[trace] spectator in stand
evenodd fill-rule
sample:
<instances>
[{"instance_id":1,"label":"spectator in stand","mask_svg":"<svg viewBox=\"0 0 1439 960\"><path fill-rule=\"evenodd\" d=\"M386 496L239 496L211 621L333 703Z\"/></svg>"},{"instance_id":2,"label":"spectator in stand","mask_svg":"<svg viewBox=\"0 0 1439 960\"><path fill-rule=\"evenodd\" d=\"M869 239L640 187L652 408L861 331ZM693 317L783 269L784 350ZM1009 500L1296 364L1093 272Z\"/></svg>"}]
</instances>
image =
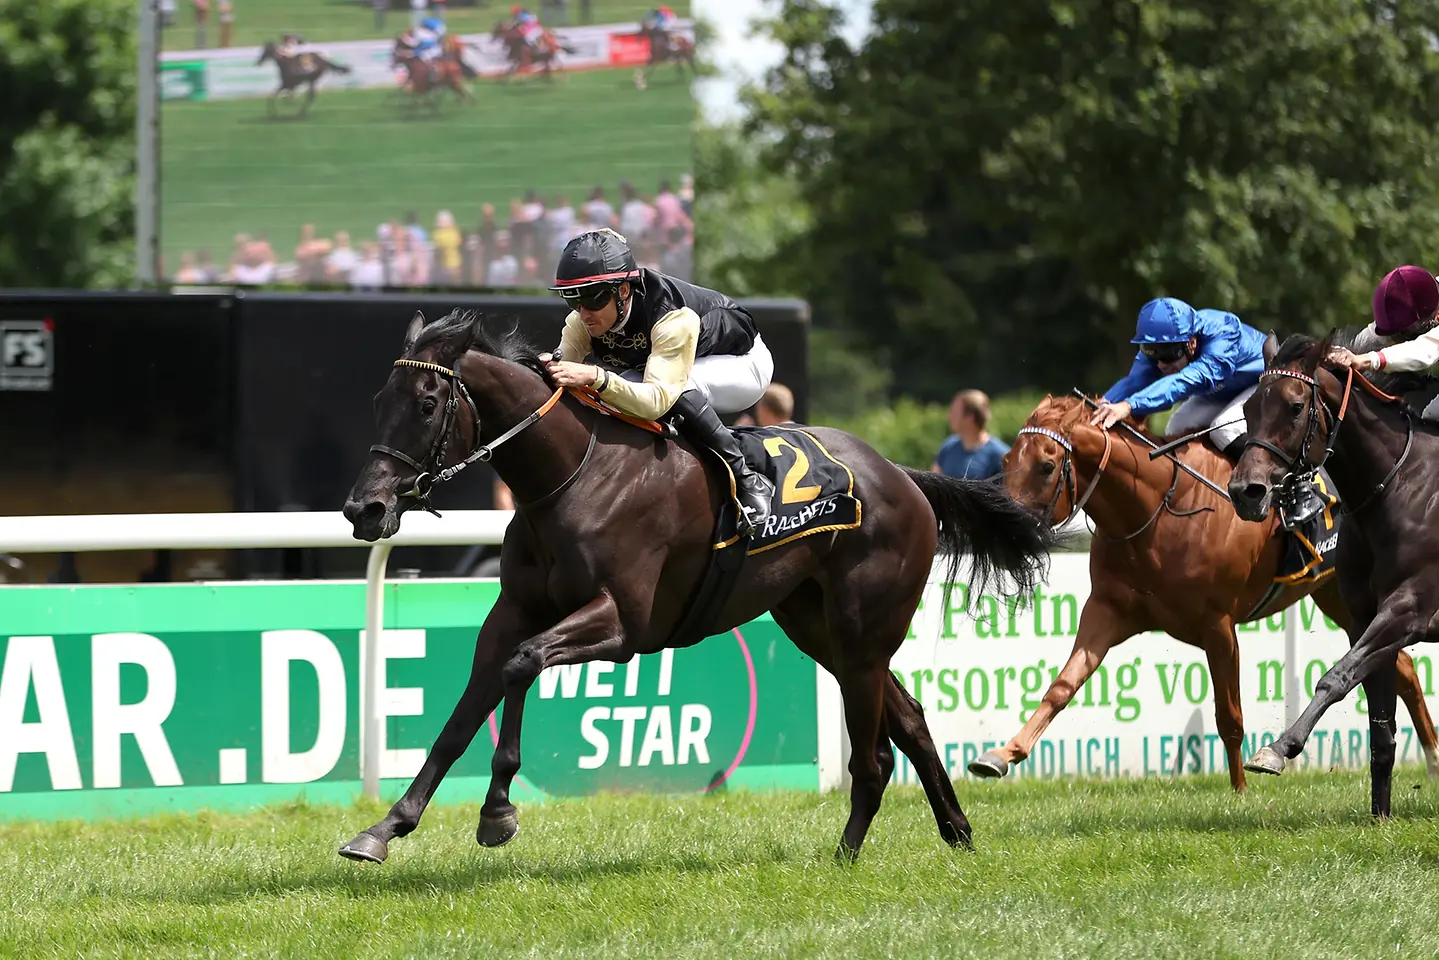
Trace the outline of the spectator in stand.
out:
<instances>
[{"instance_id":1,"label":"spectator in stand","mask_svg":"<svg viewBox=\"0 0 1439 960\"><path fill-rule=\"evenodd\" d=\"M544 225L545 207L534 190L528 190L517 212L513 212L510 226L511 242L515 256L522 260L527 257L538 257L543 251L543 239L540 235Z\"/></svg>"},{"instance_id":2,"label":"spectator in stand","mask_svg":"<svg viewBox=\"0 0 1439 960\"><path fill-rule=\"evenodd\" d=\"M390 7L390 0L372 0L372 4L375 30L380 30L384 29L387 14Z\"/></svg>"},{"instance_id":3,"label":"spectator in stand","mask_svg":"<svg viewBox=\"0 0 1439 960\"><path fill-rule=\"evenodd\" d=\"M593 228L614 227L616 223L615 211L611 205L605 200L603 187L597 185L592 191L589 199L583 206L583 215L585 222Z\"/></svg>"},{"instance_id":4,"label":"spectator in stand","mask_svg":"<svg viewBox=\"0 0 1439 960\"><path fill-rule=\"evenodd\" d=\"M493 287L513 287L518 283L519 264L511 250L509 232L500 231L495 234L493 250L487 272L487 285Z\"/></svg>"},{"instance_id":5,"label":"spectator in stand","mask_svg":"<svg viewBox=\"0 0 1439 960\"><path fill-rule=\"evenodd\" d=\"M335 246L326 257L324 266L326 281L330 283L346 284L351 282L351 273L360 261L359 256L351 245L350 236L347 231L337 231L335 238Z\"/></svg>"},{"instance_id":6,"label":"spectator in stand","mask_svg":"<svg viewBox=\"0 0 1439 960\"><path fill-rule=\"evenodd\" d=\"M411 279L414 272L413 257L411 249L411 234L399 224L392 224L389 231L390 249L387 258L387 284L396 287L406 287L411 285Z\"/></svg>"},{"instance_id":7,"label":"spectator in stand","mask_svg":"<svg viewBox=\"0 0 1439 960\"><path fill-rule=\"evenodd\" d=\"M241 285L262 285L274 282L277 271L277 262L267 241L263 238L246 243L239 262L232 265L231 278L234 283Z\"/></svg>"},{"instance_id":8,"label":"spectator in stand","mask_svg":"<svg viewBox=\"0 0 1439 960\"><path fill-rule=\"evenodd\" d=\"M447 210L441 210L437 215L432 240L434 248L435 272L433 282L438 285L453 286L459 282L462 263L462 255L461 251L462 239L451 212Z\"/></svg>"},{"instance_id":9,"label":"spectator in stand","mask_svg":"<svg viewBox=\"0 0 1439 960\"><path fill-rule=\"evenodd\" d=\"M691 174L686 173L681 176L681 187L678 195L685 213L688 217L693 217L694 189L694 180Z\"/></svg>"},{"instance_id":10,"label":"spectator in stand","mask_svg":"<svg viewBox=\"0 0 1439 960\"><path fill-rule=\"evenodd\" d=\"M541 286L540 279L540 268L539 261L534 257L528 256L523 259L520 276L516 285L528 287L534 287Z\"/></svg>"},{"instance_id":11,"label":"spectator in stand","mask_svg":"<svg viewBox=\"0 0 1439 960\"><path fill-rule=\"evenodd\" d=\"M370 240L362 245L360 258L348 272L348 281L353 289L374 292L385 286L386 278L385 264L381 258L380 244Z\"/></svg>"},{"instance_id":12,"label":"spectator in stand","mask_svg":"<svg viewBox=\"0 0 1439 960\"><path fill-rule=\"evenodd\" d=\"M204 275L197 265L195 255L184 251L181 255L180 266L173 278L174 282L178 284L202 284L206 282Z\"/></svg>"},{"instance_id":13,"label":"spectator in stand","mask_svg":"<svg viewBox=\"0 0 1439 960\"><path fill-rule=\"evenodd\" d=\"M686 235L691 228L691 219L679 197L672 191L669 179L660 181L659 190L654 202L655 226L661 236L668 238L675 227L683 227Z\"/></svg>"},{"instance_id":14,"label":"spectator in stand","mask_svg":"<svg viewBox=\"0 0 1439 960\"><path fill-rule=\"evenodd\" d=\"M555 206L546 214L547 230L549 237L549 259L557 260L570 240L575 234L577 219L575 210L566 196L556 197Z\"/></svg>"},{"instance_id":15,"label":"spectator in stand","mask_svg":"<svg viewBox=\"0 0 1439 960\"><path fill-rule=\"evenodd\" d=\"M232 47L233 37L234 15L232 0L219 0L218 7L219 33L219 47L228 48Z\"/></svg>"},{"instance_id":16,"label":"spectator in stand","mask_svg":"<svg viewBox=\"0 0 1439 960\"><path fill-rule=\"evenodd\" d=\"M421 246L411 247L417 251L428 248L429 240L428 235L424 228L419 224L417 214L413 211L407 211L404 216L404 228L409 231L414 241Z\"/></svg>"},{"instance_id":17,"label":"spectator in stand","mask_svg":"<svg viewBox=\"0 0 1439 960\"><path fill-rule=\"evenodd\" d=\"M986 428L990 418L990 400L982 391L971 389L958 392L953 399L949 413L949 422L953 432L940 447L931 471L958 478L987 479L998 477L1002 472L1002 459L1009 449L1008 445L990 436Z\"/></svg>"},{"instance_id":18,"label":"spectator in stand","mask_svg":"<svg viewBox=\"0 0 1439 960\"><path fill-rule=\"evenodd\" d=\"M211 0L193 0L195 20L195 49L206 49L206 28Z\"/></svg>"},{"instance_id":19,"label":"spectator in stand","mask_svg":"<svg viewBox=\"0 0 1439 960\"><path fill-rule=\"evenodd\" d=\"M201 273L202 278L200 282L206 284L212 284L218 281L220 272L213 260L213 256L209 248L202 248L198 251L197 260L197 267Z\"/></svg>"},{"instance_id":20,"label":"spectator in stand","mask_svg":"<svg viewBox=\"0 0 1439 960\"><path fill-rule=\"evenodd\" d=\"M315 224L308 223L301 226L300 239L295 251L296 279L299 284L308 286L322 284L325 279L325 258L331 250L330 240L315 237Z\"/></svg>"},{"instance_id":21,"label":"spectator in stand","mask_svg":"<svg viewBox=\"0 0 1439 960\"><path fill-rule=\"evenodd\" d=\"M646 237L654 219L654 209L637 194L630 181L620 181L621 203L619 232L624 235L632 246Z\"/></svg>"},{"instance_id":22,"label":"spectator in stand","mask_svg":"<svg viewBox=\"0 0 1439 960\"><path fill-rule=\"evenodd\" d=\"M661 256L662 273L687 281L691 280L693 269L693 248L689 238L688 230L683 226L674 226L667 237L668 243Z\"/></svg>"}]
</instances>

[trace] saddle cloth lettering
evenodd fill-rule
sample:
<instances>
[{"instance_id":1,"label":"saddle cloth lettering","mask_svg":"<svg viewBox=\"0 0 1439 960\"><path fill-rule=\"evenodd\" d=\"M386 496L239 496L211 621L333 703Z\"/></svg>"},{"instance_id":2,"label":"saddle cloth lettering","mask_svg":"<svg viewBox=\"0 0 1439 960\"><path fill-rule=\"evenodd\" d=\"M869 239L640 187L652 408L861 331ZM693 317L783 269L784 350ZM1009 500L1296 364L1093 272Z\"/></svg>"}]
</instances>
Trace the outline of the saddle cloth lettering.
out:
<instances>
[{"instance_id":1,"label":"saddle cloth lettering","mask_svg":"<svg viewBox=\"0 0 1439 960\"><path fill-rule=\"evenodd\" d=\"M1325 505L1322 509L1294 530L1280 533L1287 540L1275 578L1277 584L1292 585L1317 581L1333 573L1341 519L1338 496L1332 482L1321 469L1308 481Z\"/></svg>"},{"instance_id":2,"label":"saddle cloth lettering","mask_svg":"<svg viewBox=\"0 0 1439 960\"><path fill-rule=\"evenodd\" d=\"M854 478L849 468L830 453L815 436L796 426L736 427L733 431L748 464L771 481L775 490L771 503L771 514L761 530L752 537L747 553L755 554L812 534L856 528L861 524L862 504L854 495Z\"/></svg>"}]
</instances>

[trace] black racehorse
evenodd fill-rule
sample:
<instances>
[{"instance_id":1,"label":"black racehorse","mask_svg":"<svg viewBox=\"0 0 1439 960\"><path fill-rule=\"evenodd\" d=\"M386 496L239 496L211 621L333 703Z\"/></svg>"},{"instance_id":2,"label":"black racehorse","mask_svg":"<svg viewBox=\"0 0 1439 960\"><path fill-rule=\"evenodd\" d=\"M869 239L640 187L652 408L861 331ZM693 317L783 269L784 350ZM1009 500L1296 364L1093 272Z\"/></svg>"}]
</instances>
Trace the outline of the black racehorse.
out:
<instances>
[{"instance_id":1,"label":"black racehorse","mask_svg":"<svg viewBox=\"0 0 1439 960\"><path fill-rule=\"evenodd\" d=\"M414 830L441 780L503 698L505 707L476 838L483 846L507 843L519 829L508 791L520 765L520 732L526 692L544 668L590 661L628 662L634 656L689 645L770 611L795 644L839 679L852 753L851 810L838 855L852 860L857 855L894 766L891 740L913 761L943 836L952 845L970 845L971 832L918 705L896 681L888 663L905 638L938 548L951 555L951 581L962 552L970 555L974 589L998 576L1014 579L1017 593L1027 594L1043 573L1053 537L999 487L896 467L858 439L836 430L813 428L812 434L854 474L854 493L863 502L860 527L797 539L744 560L739 582L717 621L693 636L673 637L714 548L716 510L733 494L689 445L677 444L591 409L552 385L530 347L513 335L493 335L473 313L454 313L429 325L417 314L406 332L400 357L374 400L381 443L373 447L344 507L356 537L367 541L393 536L405 510L425 505L434 477L452 475L454 463L486 458L510 488L518 508L501 550L501 592L478 634L469 682L418 775L387 816L340 848L341 854L356 860L384 861L390 841ZM451 474L442 473L447 449L467 456L451 457Z\"/></svg>"},{"instance_id":2,"label":"black racehorse","mask_svg":"<svg viewBox=\"0 0 1439 960\"><path fill-rule=\"evenodd\" d=\"M280 86L268 99L269 114L274 115L277 98L282 94L291 94L301 86L308 86L308 91L299 115L305 117L316 96L316 84L329 71L347 75L352 71L350 67L334 62L315 52L304 52L296 54L281 53L274 41L268 41L264 46L256 65L262 65L268 60L273 60L279 69Z\"/></svg>"},{"instance_id":3,"label":"black racehorse","mask_svg":"<svg viewBox=\"0 0 1439 960\"><path fill-rule=\"evenodd\" d=\"M1249 439L1228 488L1236 511L1247 520L1264 520L1276 495L1324 463L1349 511L1338 544L1337 575L1344 602L1353 615L1350 650L1319 680L1313 699L1293 725L1244 764L1253 772L1279 774L1299 754L1323 713L1362 682L1367 695L1370 724L1372 815L1389 817L1395 745L1396 656L1401 649L1420 640L1439 640L1439 432L1400 398L1386 394L1359 373L1328 363L1336 335L1320 339L1293 335L1280 347L1272 333L1265 349L1266 369L1245 410Z\"/></svg>"}]
</instances>

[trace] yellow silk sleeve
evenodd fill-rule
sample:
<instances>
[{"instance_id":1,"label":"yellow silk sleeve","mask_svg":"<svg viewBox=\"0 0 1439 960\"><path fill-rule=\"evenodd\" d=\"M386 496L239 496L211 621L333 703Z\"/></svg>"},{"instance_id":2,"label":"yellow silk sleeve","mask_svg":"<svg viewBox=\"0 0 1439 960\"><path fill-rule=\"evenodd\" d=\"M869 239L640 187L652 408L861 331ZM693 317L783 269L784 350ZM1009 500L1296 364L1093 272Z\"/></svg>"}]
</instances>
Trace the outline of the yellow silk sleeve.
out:
<instances>
[{"instance_id":1,"label":"yellow silk sleeve","mask_svg":"<svg viewBox=\"0 0 1439 960\"><path fill-rule=\"evenodd\" d=\"M642 382L634 383L612 375L600 395L615 407L630 415L653 420L667 413L687 386L693 368L700 328L700 318L692 309L685 307L665 315L651 330L651 354L646 364Z\"/></svg>"}]
</instances>

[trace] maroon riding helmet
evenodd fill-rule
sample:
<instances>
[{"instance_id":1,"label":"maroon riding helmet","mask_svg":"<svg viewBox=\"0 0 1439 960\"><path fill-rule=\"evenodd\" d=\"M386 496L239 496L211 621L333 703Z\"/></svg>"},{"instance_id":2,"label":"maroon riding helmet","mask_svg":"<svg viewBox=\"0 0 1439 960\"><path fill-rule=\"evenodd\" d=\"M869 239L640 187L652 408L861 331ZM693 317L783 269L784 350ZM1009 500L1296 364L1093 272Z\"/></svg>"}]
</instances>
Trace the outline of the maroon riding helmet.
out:
<instances>
[{"instance_id":1,"label":"maroon riding helmet","mask_svg":"<svg viewBox=\"0 0 1439 960\"><path fill-rule=\"evenodd\" d=\"M1372 305L1376 333L1382 336L1393 336L1416 324L1431 321L1439 308L1439 281L1425 269L1417 266L1406 265L1394 269L1386 275L1375 290Z\"/></svg>"}]
</instances>

